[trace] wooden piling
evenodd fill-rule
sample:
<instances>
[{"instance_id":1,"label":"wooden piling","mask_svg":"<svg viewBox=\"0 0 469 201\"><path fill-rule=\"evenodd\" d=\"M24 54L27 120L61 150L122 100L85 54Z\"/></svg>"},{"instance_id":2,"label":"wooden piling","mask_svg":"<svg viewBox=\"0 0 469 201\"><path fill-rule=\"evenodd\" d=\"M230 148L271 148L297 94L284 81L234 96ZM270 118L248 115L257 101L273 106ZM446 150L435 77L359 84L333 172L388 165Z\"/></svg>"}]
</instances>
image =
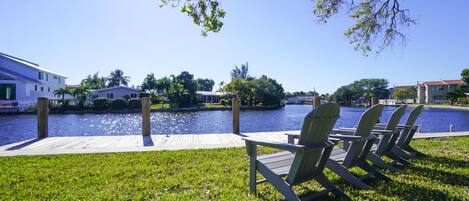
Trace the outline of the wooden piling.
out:
<instances>
[{"instance_id":1,"label":"wooden piling","mask_svg":"<svg viewBox=\"0 0 469 201\"><path fill-rule=\"evenodd\" d=\"M151 134L150 113L151 115L151 102L149 97L143 97L142 100L142 135L145 136L150 136Z\"/></svg>"},{"instance_id":2,"label":"wooden piling","mask_svg":"<svg viewBox=\"0 0 469 201\"><path fill-rule=\"evenodd\" d=\"M237 98L232 98L232 104L233 122L233 134L240 134L240 100Z\"/></svg>"},{"instance_id":3,"label":"wooden piling","mask_svg":"<svg viewBox=\"0 0 469 201\"><path fill-rule=\"evenodd\" d=\"M48 98L44 97L39 97L37 100L37 137L40 138L44 138L48 137L48 117L49 103Z\"/></svg>"},{"instance_id":4,"label":"wooden piling","mask_svg":"<svg viewBox=\"0 0 469 201\"><path fill-rule=\"evenodd\" d=\"M321 105L321 97L319 96L315 96L313 102L313 108L315 109Z\"/></svg>"}]
</instances>

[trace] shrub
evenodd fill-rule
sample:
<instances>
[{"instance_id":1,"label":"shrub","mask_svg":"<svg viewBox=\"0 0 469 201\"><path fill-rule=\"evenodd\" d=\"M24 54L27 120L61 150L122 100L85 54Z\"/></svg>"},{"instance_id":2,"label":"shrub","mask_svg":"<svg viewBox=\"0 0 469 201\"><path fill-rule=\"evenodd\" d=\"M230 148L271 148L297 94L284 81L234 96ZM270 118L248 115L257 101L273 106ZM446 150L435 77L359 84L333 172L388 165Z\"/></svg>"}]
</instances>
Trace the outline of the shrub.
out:
<instances>
[{"instance_id":1,"label":"shrub","mask_svg":"<svg viewBox=\"0 0 469 201\"><path fill-rule=\"evenodd\" d=\"M108 100L105 98L99 97L101 98L97 98L93 100L93 108L99 110L103 110L108 109L109 105Z\"/></svg>"},{"instance_id":2,"label":"shrub","mask_svg":"<svg viewBox=\"0 0 469 201\"><path fill-rule=\"evenodd\" d=\"M129 95L125 95L124 97L123 95L123 99L128 100L126 101L130 100L131 97Z\"/></svg>"},{"instance_id":3,"label":"shrub","mask_svg":"<svg viewBox=\"0 0 469 201\"><path fill-rule=\"evenodd\" d=\"M227 106L228 105L228 101L225 99L220 99L220 104L225 105L223 106Z\"/></svg>"},{"instance_id":4,"label":"shrub","mask_svg":"<svg viewBox=\"0 0 469 201\"><path fill-rule=\"evenodd\" d=\"M138 109L142 108L142 99L138 98L131 98L128 103L129 108L134 109Z\"/></svg>"},{"instance_id":5,"label":"shrub","mask_svg":"<svg viewBox=\"0 0 469 201\"><path fill-rule=\"evenodd\" d=\"M111 101L110 108L114 110L125 109L126 109L128 105L128 101L122 98L118 99L116 99Z\"/></svg>"}]
</instances>

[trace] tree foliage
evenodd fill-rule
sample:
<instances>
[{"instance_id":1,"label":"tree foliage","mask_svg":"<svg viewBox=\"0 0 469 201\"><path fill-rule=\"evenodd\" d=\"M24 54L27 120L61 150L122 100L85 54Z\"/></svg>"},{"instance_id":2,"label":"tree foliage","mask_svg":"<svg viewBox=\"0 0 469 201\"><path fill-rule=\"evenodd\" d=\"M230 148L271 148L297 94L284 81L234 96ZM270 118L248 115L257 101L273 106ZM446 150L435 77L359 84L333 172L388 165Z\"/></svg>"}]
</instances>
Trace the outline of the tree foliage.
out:
<instances>
[{"instance_id":1,"label":"tree foliage","mask_svg":"<svg viewBox=\"0 0 469 201\"><path fill-rule=\"evenodd\" d=\"M236 67L232 72L232 78L230 83L224 85L223 90L229 92L234 95L241 99L241 105L245 105L254 106L260 104L265 105L263 106L277 105L281 104L281 101L285 98L285 94L282 85L275 80L263 75L258 79L254 77L249 76L247 64L241 66L241 68Z\"/></svg>"},{"instance_id":2,"label":"tree foliage","mask_svg":"<svg viewBox=\"0 0 469 201\"><path fill-rule=\"evenodd\" d=\"M147 75L143 82L141 86L141 90L144 91L152 93L156 93L158 89L157 86L158 86L157 79L156 79L154 74L152 73L151 73Z\"/></svg>"},{"instance_id":3,"label":"tree foliage","mask_svg":"<svg viewBox=\"0 0 469 201\"><path fill-rule=\"evenodd\" d=\"M108 76L108 85L106 86L111 87L120 86L121 84L127 86L129 81L130 81L130 77L129 76L125 76L123 71L119 69L115 69L117 70L111 71L109 78Z\"/></svg>"},{"instance_id":4,"label":"tree foliage","mask_svg":"<svg viewBox=\"0 0 469 201\"><path fill-rule=\"evenodd\" d=\"M86 86L87 88L92 89L101 89L106 87L106 78L99 76L99 72L97 72L92 75L88 75L86 78L81 81L80 85Z\"/></svg>"},{"instance_id":5,"label":"tree foliage","mask_svg":"<svg viewBox=\"0 0 469 201\"><path fill-rule=\"evenodd\" d=\"M342 86L339 88L332 94L331 99L336 102L347 105L351 105L351 102L363 97L370 101L372 97L379 98L387 98L389 94L388 87L388 81L385 79L361 79L354 82L348 85Z\"/></svg>"},{"instance_id":6,"label":"tree foliage","mask_svg":"<svg viewBox=\"0 0 469 201\"><path fill-rule=\"evenodd\" d=\"M402 88L395 91L394 92L394 97L399 100L414 99L417 97L417 93L415 88Z\"/></svg>"},{"instance_id":7,"label":"tree foliage","mask_svg":"<svg viewBox=\"0 0 469 201\"><path fill-rule=\"evenodd\" d=\"M469 68L465 68L467 69L463 69L463 71L461 73L461 79L466 83L464 84L469 85Z\"/></svg>"},{"instance_id":8,"label":"tree foliage","mask_svg":"<svg viewBox=\"0 0 469 201\"><path fill-rule=\"evenodd\" d=\"M377 53L399 41L405 44L405 35L401 27L408 27L416 23L414 19L410 17L409 10L401 7L400 0L313 0L313 13L321 23L326 23L330 18L338 13L343 12L347 14L354 20L354 24L346 30L344 34L349 38L350 43L354 44L355 49L362 51L363 55L368 55L371 50L375 49ZM181 12L185 13L192 19L195 24L203 27L202 35L206 37L208 32L219 32L223 25L221 20L225 17L226 13L220 6L221 0L161 0L161 6L171 5L175 7L181 7Z\"/></svg>"},{"instance_id":9,"label":"tree foliage","mask_svg":"<svg viewBox=\"0 0 469 201\"><path fill-rule=\"evenodd\" d=\"M72 95L72 91L68 88L59 88L53 91L54 96L60 97L61 98L61 102L62 104L65 103L65 95Z\"/></svg>"},{"instance_id":10,"label":"tree foliage","mask_svg":"<svg viewBox=\"0 0 469 201\"><path fill-rule=\"evenodd\" d=\"M204 79L201 78L197 79L197 90L200 91L212 91L215 84L215 81L211 79L206 78Z\"/></svg>"}]
</instances>

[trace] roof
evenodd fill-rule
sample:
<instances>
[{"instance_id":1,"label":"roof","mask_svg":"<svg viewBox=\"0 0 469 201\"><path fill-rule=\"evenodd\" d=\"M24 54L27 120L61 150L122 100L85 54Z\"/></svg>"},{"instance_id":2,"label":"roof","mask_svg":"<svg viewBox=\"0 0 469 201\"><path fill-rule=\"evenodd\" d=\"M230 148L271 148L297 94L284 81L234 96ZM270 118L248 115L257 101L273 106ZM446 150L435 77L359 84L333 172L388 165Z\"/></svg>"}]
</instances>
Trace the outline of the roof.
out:
<instances>
[{"instance_id":1,"label":"roof","mask_svg":"<svg viewBox=\"0 0 469 201\"><path fill-rule=\"evenodd\" d=\"M8 69L0 68L0 78L12 80L11 79L23 78L22 79L30 81L36 83L40 83L39 81L26 76L20 74L9 70Z\"/></svg>"},{"instance_id":2,"label":"roof","mask_svg":"<svg viewBox=\"0 0 469 201\"><path fill-rule=\"evenodd\" d=\"M442 80L440 81L432 81L424 82L420 85L434 86L443 85L455 85L462 84L465 82L461 80Z\"/></svg>"},{"instance_id":3,"label":"roof","mask_svg":"<svg viewBox=\"0 0 469 201\"><path fill-rule=\"evenodd\" d=\"M225 94L226 93L220 92L204 91L196 91L196 94L199 95L214 96L221 96Z\"/></svg>"},{"instance_id":4,"label":"roof","mask_svg":"<svg viewBox=\"0 0 469 201\"><path fill-rule=\"evenodd\" d=\"M39 66L40 65L29 61L12 56L7 54L3 53L0 52L0 57L1 57L14 61L18 63L20 63L28 67L41 71L51 74L67 78L67 77L63 75L46 69Z\"/></svg>"},{"instance_id":5,"label":"roof","mask_svg":"<svg viewBox=\"0 0 469 201\"><path fill-rule=\"evenodd\" d=\"M116 87L102 88L104 89L89 90L93 92L107 91L120 88L131 90L138 92L140 92L140 89L132 88L125 86L114 86Z\"/></svg>"}]
</instances>

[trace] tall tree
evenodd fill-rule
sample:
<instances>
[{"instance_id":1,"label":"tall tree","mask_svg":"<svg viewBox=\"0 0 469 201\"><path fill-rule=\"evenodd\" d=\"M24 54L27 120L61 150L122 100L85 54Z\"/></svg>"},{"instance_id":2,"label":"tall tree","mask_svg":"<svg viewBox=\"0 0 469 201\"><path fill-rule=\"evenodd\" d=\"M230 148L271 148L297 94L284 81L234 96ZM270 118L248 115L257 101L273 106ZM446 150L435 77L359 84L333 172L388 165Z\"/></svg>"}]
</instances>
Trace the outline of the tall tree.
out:
<instances>
[{"instance_id":1,"label":"tall tree","mask_svg":"<svg viewBox=\"0 0 469 201\"><path fill-rule=\"evenodd\" d=\"M394 92L394 96L396 99L404 101L404 100L409 99L413 99L417 98L417 92L415 88L401 88L403 89L399 89L395 91Z\"/></svg>"},{"instance_id":2,"label":"tall tree","mask_svg":"<svg viewBox=\"0 0 469 201\"><path fill-rule=\"evenodd\" d=\"M415 24L415 20L411 17L408 9L401 7L400 0L313 0L313 13L320 23L326 23L334 15L341 12L346 13L356 23L350 27L344 33L354 45L356 50L360 50L366 55L374 49L379 52L385 48L393 45L396 41L405 44L405 35L401 27L408 27ZM174 6L181 6L181 11L191 17L195 24L203 27L202 32L202 36L207 36L207 32L219 32L223 25L222 19L226 16L226 12L221 8L220 4L221 0L161 0L161 6L171 5Z\"/></svg>"},{"instance_id":3,"label":"tall tree","mask_svg":"<svg viewBox=\"0 0 469 201\"><path fill-rule=\"evenodd\" d=\"M144 80L141 86L142 91L147 91L154 94L156 93L158 89L157 88L157 79L156 79L154 74L152 73L150 74L148 74Z\"/></svg>"},{"instance_id":4,"label":"tall tree","mask_svg":"<svg viewBox=\"0 0 469 201\"><path fill-rule=\"evenodd\" d=\"M465 85L469 85L469 68L465 68L467 69L463 69L463 71L461 73L461 79L467 84Z\"/></svg>"},{"instance_id":5,"label":"tall tree","mask_svg":"<svg viewBox=\"0 0 469 201\"><path fill-rule=\"evenodd\" d=\"M128 76L124 76L124 72L122 70L118 69L111 71L109 78L108 76L108 87L113 87L123 85L128 86L128 82L130 81L130 77Z\"/></svg>"},{"instance_id":6,"label":"tall tree","mask_svg":"<svg viewBox=\"0 0 469 201\"><path fill-rule=\"evenodd\" d=\"M200 78L198 79L197 80L197 90L200 91L212 91L215 84L215 81L211 79L206 79L208 78L204 79Z\"/></svg>"},{"instance_id":7,"label":"tall tree","mask_svg":"<svg viewBox=\"0 0 469 201\"><path fill-rule=\"evenodd\" d=\"M87 97L88 97L90 93L89 94L89 89L88 87L84 85L80 85L80 86L73 90L72 94L79 102L79 107L82 108L83 108L85 102Z\"/></svg>"},{"instance_id":8,"label":"tall tree","mask_svg":"<svg viewBox=\"0 0 469 201\"><path fill-rule=\"evenodd\" d=\"M169 94L172 83L171 79L165 76L166 77L161 78L156 81L157 85L157 89L158 89L160 93L163 93L165 97L169 99ZM163 98L163 109L164 107L165 101Z\"/></svg>"},{"instance_id":9,"label":"tall tree","mask_svg":"<svg viewBox=\"0 0 469 201\"><path fill-rule=\"evenodd\" d=\"M240 67L236 66L235 67L231 72L231 78L233 79L246 80L250 78L249 73L249 65L246 61L246 64L241 64L241 66Z\"/></svg>"},{"instance_id":10,"label":"tall tree","mask_svg":"<svg viewBox=\"0 0 469 201\"><path fill-rule=\"evenodd\" d=\"M87 88L92 89L101 89L106 87L106 78L99 76L99 72L97 72L92 75L88 75L86 78L81 81L80 85L86 86Z\"/></svg>"}]
</instances>

